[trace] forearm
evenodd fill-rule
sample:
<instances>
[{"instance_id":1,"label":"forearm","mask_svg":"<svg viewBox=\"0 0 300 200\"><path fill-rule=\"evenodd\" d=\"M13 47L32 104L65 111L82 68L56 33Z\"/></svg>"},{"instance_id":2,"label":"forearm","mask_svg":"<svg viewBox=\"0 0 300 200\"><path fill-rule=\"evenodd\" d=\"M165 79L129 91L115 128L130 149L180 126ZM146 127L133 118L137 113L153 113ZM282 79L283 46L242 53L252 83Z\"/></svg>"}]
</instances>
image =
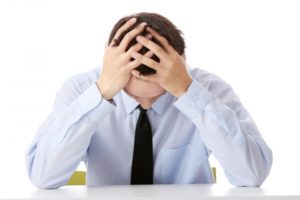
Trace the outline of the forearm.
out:
<instances>
[{"instance_id":1,"label":"forearm","mask_svg":"<svg viewBox=\"0 0 300 200\"><path fill-rule=\"evenodd\" d=\"M27 163L28 173L33 183L41 188L56 188L65 184L84 156L90 142L91 137L94 134L99 122L113 110L114 106L106 100L102 98L96 86L92 86L64 109L51 114L45 122L39 129L36 137L31 145L27 154Z\"/></svg>"},{"instance_id":2,"label":"forearm","mask_svg":"<svg viewBox=\"0 0 300 200\"><path fill-rule=\"evenodd\" d=\"M248 124L249 130L241 128L240 123L236 123L235 117L227 114L226 113L226 118L219 119L214 116L205 116L206 120L202 120L203 116L198 116L194 121L200 131L202 140L220 163L223 168L228 179L233 185L240 186L257 186L261 185L269 173L272 162L272 152L264 141L260 136L255 136L249 133L252 125Z\"/></svg>"},{"instance_id":3,"label":"forearm","mask_svg":"<svg viewBox=\"0 0 300 200\"><path fill-rule=\"evenodd\" d=\"M225 87L217 94L222 94L223 100L212 94L198 83L194 81L186 94L177 100L175 106L190 118L199 130L201 138L207 147L219 161L224 169L229 180L232 184L240 186L255 186L260 185L268 174L272 163L272 152L261 137L259 132L250 116L238 100L233 96L230 88Z\"/></svg>"}]
</instances>

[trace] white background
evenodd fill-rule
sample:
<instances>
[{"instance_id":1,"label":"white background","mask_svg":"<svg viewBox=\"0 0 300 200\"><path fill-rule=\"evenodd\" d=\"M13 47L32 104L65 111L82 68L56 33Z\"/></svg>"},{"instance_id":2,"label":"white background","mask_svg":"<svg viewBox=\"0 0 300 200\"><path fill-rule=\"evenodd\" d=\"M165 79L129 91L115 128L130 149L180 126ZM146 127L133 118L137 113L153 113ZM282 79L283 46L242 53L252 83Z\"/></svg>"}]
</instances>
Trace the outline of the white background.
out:
<instances>
[{"instance_id":1,"label":"white background","mask_svg":"<svg viewBox=\"0 0 300 200\"><path fill-rule=\"evenodd\" d=\"M56 92L65 80L72 75L97 67L101 65L104 46L110 31L118 19L126 15L142 11L158 12L168 18L183 31L187 46L186 50L188 62L191 67L198 67L216 74L231 84L245 106L252 115L264 138L273 151L274 159L272 170L262 187L271 187L276 184L285 187L299 185L300 121L299 69L300 65L300 1L257 1L192 1L124 0L120 1L38 0L0 0L0 161L0 190L15 187L25 190L33 187L27 177L25 168L25 152L38 127L51 111ZM218 168L218 184L229 185L218 163L212 158L211 163Z\"/></svg>"}]
</instances>

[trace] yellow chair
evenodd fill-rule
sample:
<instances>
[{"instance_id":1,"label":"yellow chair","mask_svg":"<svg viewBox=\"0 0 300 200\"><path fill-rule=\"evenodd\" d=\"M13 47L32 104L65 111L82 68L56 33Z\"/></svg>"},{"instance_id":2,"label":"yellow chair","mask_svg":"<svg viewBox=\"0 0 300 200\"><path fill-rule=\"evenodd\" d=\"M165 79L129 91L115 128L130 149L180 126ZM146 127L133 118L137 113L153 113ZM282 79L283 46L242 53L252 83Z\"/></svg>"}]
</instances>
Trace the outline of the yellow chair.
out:
<instances>
[{"instance_id":1,"label":"yellow chair","mask_svg":"<svg viewBox=\"0 0 300 200\"><path fill-rule=\"evenodd\" d=\"M68 185L86 185L86 172L84 171L75 171L72 175L67 184Z\"/></svg>"},{"instance_id":2,"label":"yellow chair","mask_svg":"<svg viewBox=\"0 0 300 200\"><path fill-rule=\"evenodd\" d=\"M217 167L212 167L211 169L213 177L214 177L214 183L218 182L217 181L216 168Z\"/></svg>"},{"instance_id":3,"label":"yellow chair","mask_svg":"<svg viewBox=\"0 0 300 200\"><path fill-rule=\"evenodd\" d=\"M75 171L69 180L67 184L68 185L86 185L86 172L84 171ZM211 169L213 177L214 177L215 182L216 184L216 169L217 168L213 167Z\"/></svg>"}]
</instances>

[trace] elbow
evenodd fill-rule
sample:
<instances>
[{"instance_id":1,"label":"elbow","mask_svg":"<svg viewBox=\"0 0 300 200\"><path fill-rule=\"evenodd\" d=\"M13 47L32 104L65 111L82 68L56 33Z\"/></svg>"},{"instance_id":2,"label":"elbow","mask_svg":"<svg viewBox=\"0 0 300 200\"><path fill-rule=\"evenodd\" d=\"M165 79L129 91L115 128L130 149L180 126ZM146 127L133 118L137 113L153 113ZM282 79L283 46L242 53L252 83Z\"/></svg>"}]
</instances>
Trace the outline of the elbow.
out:
<instances>
[{"instance_id":1,"label":"elbow","mask_svg":"<svg viewBox=\"0 0 300 200\"><path fill-rule=\"evenodd\" d=\"M66 184L63 183L60 183L52 180L46 179L48 178L38 177L40 178L34 177L30 177L30 179L33 185L37 187L39 189L45 190L50 189L57 189Z\"/></svg>"},{"instance_id":2,"label":"elbow","mask_svg":"<svg viewBox=\"0 0 300 200\"><path fill-rule=\"evenodd\" d=\"M237 173L240 175L230 175L226 173L227 177L228 177L231 184L236 186L239 187L260 187L269 175L272 164L272 156L270 156L268 162L264 162L264 164L254 166L251 168L246 169L248 170L243 170L243 172Z\"/></svg>"},{"instance_id":3,"label":"elbow","mask_svg":"<svg viewBox=\"0 0 300 200\"><path fill-rule=\"evenodd\" d=\"M265 179L265 177L254 177L246 179L245 179L236 184L234 184L235 186L240 187L260 187L264 181Z\"/></svg>"},{"instance_id":4,"label":"elbow","mask_svg":"<svg viewBox=\"0 0 300 200\"><path fill-rule=\"evenodd\" d=\"M250 182L249 186L256 187L257 187L261 186L268 176L270 172L272 165L273 159L273 155L271 150L269 150L268 154L264 156L264 159L260 162L257 163L252 169L250 173L252 178Z\"/></svg>"},{"instance_id":5,"label":"elbow","mask_svg":"<svg viewBox=\"0 0 300 200\"><path fill-rule=\"evenodd\" d=\"M245 184L241 185L239 186L251 187L257 187L261 186L268 176L271 168L266 166L265 168L261 168L251 172L249 176L245 176L248 178L245 178L244 183Z\"/></svg>"},{"instance_id":6,"label":"elbow","mask_svg":"<svg viewBox=\"0 0 300 200\"><path fill-rule=\"evenodd\" d=\"M229 176L227 175L229 182L233 185L239 187L260 187L266 178L266 176L246 176L236 178L238 177Z\"/></svg>"},{"instance_id":7,"label":"elbow","mask_svg":"<svg viewBox=\"0 0 300 200\"><path fill-rule=\"evenodd\" d=\"M244 172L242 178L237 183L239 184L234 184L234 185L242 187L257 187L261 186L268 176L271 170L272 165L273 161L273 156L272 152L269 148L265 153L263 157L263 159L257 159L256 162L248 162L248 166Z\"/></svg>"},{"instance_id":8,"label":"elbow","mask_svg":"<svg viewBox=\"0 0 300 200\"><path fill-rule=\"evenodd\" d=\"M238 180L240 181L233 182L233 185L240 187L260 187L266 179L269 173L269 170L261 170L260 173L252 173L243 177Z\"/></svg>"},{"instance_id":9,"label":"elbow","mask_svg":"<svg viewBox=\"0 0 300 200\"><path fill-rule=\"evenodd\" d=\"M52 185L50 185L44 182L36 182L32 181L33 185L37 187L38 189L43 190L57 189L60 187L56 187Z\"/></svg>"},{"instance_id":10,"label":"elbow","mask_svg":"<svg viewBox=\"0 0 300 200\"><path fill-rule=\"evenodd\" d=\"M66 184L66 181L61 178L58 174L54 174L52 173L56 171L54 170L46 170L46 168L48 168L43 165L37 165L37 163L35 163L33 158L29 159L27 157L27 173L31 183L39 189L56 189Z\"/></svg>"},{"instance_id":11,"label":"elbow","mask_svg":"<svg viewBox=\"0 0 300 200\"><path fill-rule=\"evenodd\" d=\"M66 184L62 181L56 178L53 178L53 174L40 171L41 169L34 168L33 170L32 168L28 170L28 176L32 184L38 188L39 189L56 189L64 185Z\"/></svg>"}]
</instances>

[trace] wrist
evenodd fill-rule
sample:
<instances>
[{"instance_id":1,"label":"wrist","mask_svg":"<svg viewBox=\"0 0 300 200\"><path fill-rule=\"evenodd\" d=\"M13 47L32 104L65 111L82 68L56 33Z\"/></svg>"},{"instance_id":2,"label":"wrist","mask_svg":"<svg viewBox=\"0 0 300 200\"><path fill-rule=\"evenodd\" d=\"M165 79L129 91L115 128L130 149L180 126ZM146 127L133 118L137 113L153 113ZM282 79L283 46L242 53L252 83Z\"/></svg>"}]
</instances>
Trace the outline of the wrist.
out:
<instances>
[{"instance_id":1,"label":"wrist","mask_svg":"<svg viewBox=\"0 0 300 200\"><path fill-rule=\"evenodd\" d=\"M97 87L103 98L107 100L111 100L113 96L114 95L109 94L109 93L105 88L99 79L95 82Z\"/></svg>"},{"instance_id":2,"label":"wrist","mask_svg":"<svg viewBox=\"0 0 300 200\"><path fill-rule=\"evenodd\" d=\"M182 95L188 91L188 89L192 82L192 78L189 79L182 84L182 87L179 88L182 88L178 90L180 91L178 91L173 95L176 96L178 98Z\"/></svg>"}]
</instances>

